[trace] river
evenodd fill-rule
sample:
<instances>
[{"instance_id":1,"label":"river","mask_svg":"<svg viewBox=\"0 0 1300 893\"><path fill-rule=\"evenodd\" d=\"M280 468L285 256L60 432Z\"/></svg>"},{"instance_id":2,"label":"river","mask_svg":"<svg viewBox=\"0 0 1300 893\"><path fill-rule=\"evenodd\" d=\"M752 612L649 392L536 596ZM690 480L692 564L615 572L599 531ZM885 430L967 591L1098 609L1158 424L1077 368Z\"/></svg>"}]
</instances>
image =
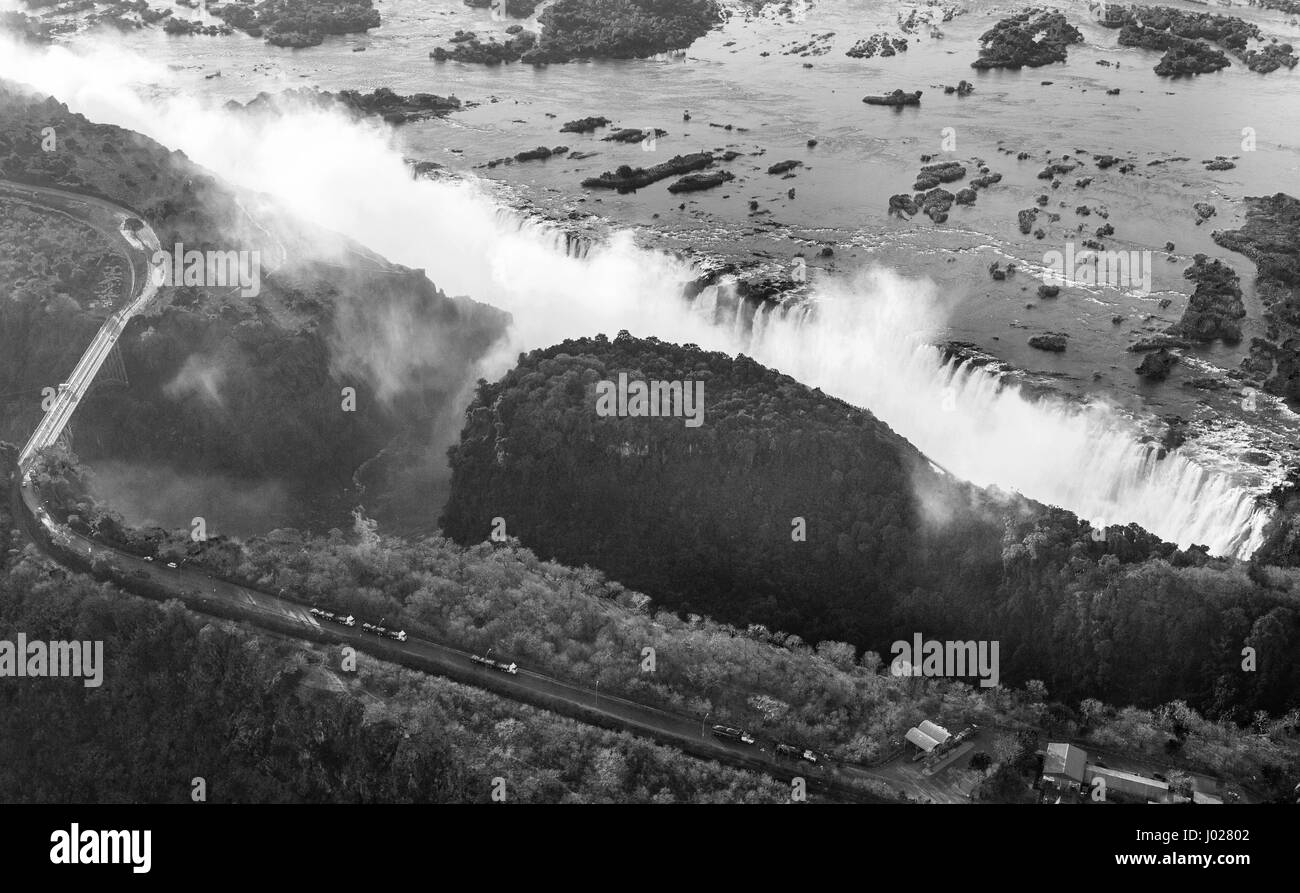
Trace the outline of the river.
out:
<instances>
[{"instance_id":1,"label":"river","mask_svg":"<svg viewBox=\"0 0 1300 893\"><path fill-rule=\"evenodd\" d=\"M1268 515L1252 499L1280 479L1300 427L1293 412L1265 397L1249 412L1238 389L1206 393L1185 382L1236 367L1259 326L1253 263L1214 245L1210 232L1241 225L1241 197L1300 189L1300 74L1283 69L1263 77L1238 64L1212 75L1168 81L1151 70L1159 54L1117 46L1117 32L1091 23L1084 4L1058 4L1085 35L1066 63L1018 71L975 71L979 34L1018 6L970 2L949 22L939 22L941 8L841 0L792 5L793 14L733 19L679 56L640 61L482 67L428 59L458 29L501 34L508 23L454 0L381 0L382 28L303 50L278 49L246 36L176 38L151 29L119 35L80 33L63 41L73 51L125 61L104 85L66 65L37 83L92 117L140 129L234 181L272 193L298 212L352 236L399 262L425 268L438 284L506 308L516 315L515 350L619 327L750 355L873 410L946 467L979 483L1004 485L1108 523L1138 522L1180 543L1207 542L1219 553L1249 554ZM293 128L248 129L218 110L223 102L304 86L453 94L472 107L444 118L389 129L300 118ZM1178 320L1190 289L1181 272L1202 251L1239 271L1249 313L1242 345L1196 348L1162 385L1135 376L1129 344ZM654 249L680 249L732 259L761 258L782 269L806 254L816 318L779 312L755 321L728 311L727 295L710 292L686 310L665 283L690 271ZM1035 295L1045 253L1090 236L1104 222L1116 228L1106 247L1152 252L1150 292L1074 284L1049 301ZM683 200L657 184L628 197L582 190L579 181L622 164L645 165L684 152L728 149L743 153L727 166L738 179ZM924 153L1004 175L941 225L886 215L890 195L910 190ZM557 217L590 213L610 243L596 257L565 257L552 236L503 209L526 202ZM931 13L942 37L920 27L908 51L889 58L849 59L844 50L879 30L897 34L899 13ZM667 130L651 150L558 131L563 121L601 114L624 126ZM953 367L928 345L951 339L972 342L1016 371L1010 380ZM431 160L486 181L481 189L399 179L401 156ZM1192 421L1193 441L1166 461L1142 443L1171 413ZM1017 213L1044 193L1061 219L1042 241L1017 230ZM478 164L536 146L561 144L595 155L481 169ZM1300 29L1279 13L1237 6L1215 10L1258 22L1266 32L1300 43ZM863 104L864 94L923 89L922 106L898 111ZM1055 191L1036 173L1064 152L1083 162ZM1070 334L1068 350L1052 355L1029 347L1028 337L1053 330ZM1133 161L1133 172L1096 168L1099 152ZM995 260L1020 266L1005 282L993 282L986 269ZM1233 170L1208 172L1201 162L1217 155L1238 156ZM203 127L181 126L179 109L206 108ZM769 164L801 160L790 180L765 173ZM1213 203L1217 215L1198 227L1193 203ZM1058 396L1029 400L1020 385L1045 385ZM964 77L975 85L969 97L942 92ZM110 92L126 85L141 102L137 107ZM1243 151L1243 128L1253 128L1255 149ZM812 42L810 56L782 52Z\"/></svg>"}]
</instances>

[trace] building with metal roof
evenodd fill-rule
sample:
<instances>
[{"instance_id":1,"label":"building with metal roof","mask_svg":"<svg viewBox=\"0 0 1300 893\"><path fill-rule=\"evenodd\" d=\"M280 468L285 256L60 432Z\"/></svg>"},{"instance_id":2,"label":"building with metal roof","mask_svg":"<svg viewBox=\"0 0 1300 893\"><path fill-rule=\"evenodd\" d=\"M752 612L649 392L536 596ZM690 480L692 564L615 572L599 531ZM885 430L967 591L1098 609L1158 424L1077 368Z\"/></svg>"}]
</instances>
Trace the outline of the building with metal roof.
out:
<instances>
[{"instance_id":1,"label":"building with metal roof","mask_svg":"<svg viewBox=\"0 0 1300 893\"><path fill-rule=\"evenodd\" d=\"M941 744L945 743L951 736L949 732L944 728L928 720L924 720L917 725L918 730L930 738Z\"/></svg>"},{"instance_id":2,"label":"building with metal roof","mask_svg":"<svg viewBox=\"0 0 1300 893\"><path fill-rule=\"evenodd\" d=\"M1058 783L1065 782L1080 786L1084 781L1087 753L1080 747L1065 743L1049 743L1045 753L1043 773L1048 779Z\"/></svg>"},{"instance_id":3,"label":"building with metal roof","mask_svg":"<svg viewBox=\"0 0 1300 893\"><path fill-rule=\"evenodd\" d=\"M1092 786L1096 779L1103 779L1108 796L1116 792L1136 798L1140 798L1147 802L1170 802L1172 795L1168 784L1155 779L1095 765L1088 765L1085 781Z\"/></svg>"},{"instance_id":4,"label":"building with metal roof","mask_svg":"<svg viewBox=\"0 0 1300 893\"><path fill-rule=\"evenodd\" d=\"M920 730L919 728L914 727L909 729L905 736L906 740L919 748L924 752L931 753L941 743Z\"/></svg>"}]
</instances>

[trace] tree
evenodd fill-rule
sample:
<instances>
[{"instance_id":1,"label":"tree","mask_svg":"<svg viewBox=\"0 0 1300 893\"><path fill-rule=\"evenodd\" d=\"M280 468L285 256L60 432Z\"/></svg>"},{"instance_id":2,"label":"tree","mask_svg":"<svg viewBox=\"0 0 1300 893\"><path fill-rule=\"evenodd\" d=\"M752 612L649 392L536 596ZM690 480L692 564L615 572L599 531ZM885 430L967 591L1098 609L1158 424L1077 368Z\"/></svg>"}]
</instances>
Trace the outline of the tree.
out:
<instances>
[{"instance_id":1,"label":"tree","mask_svg":"<svg viewBox=\"0 0 1300 893\"><path fill-rule=\"evenodd\" d=\"M1046 686L1041 680L1035 679L1029 679L1025 685L1025 692L1030 704L1041 704L1045 702L1048 694Z\"/></svg>"},{"instance_id":2,"label":"tree","mask_svg":"<svg viewBox=\"0 0 1300 893\"><path fill-rule=\"evenodd\" d=\"M361 508L353 510L354 524L353 530L359 539L358 549L363 552L373 552L378 546L380 542L380 537L378 533L378 524L376 520L367 518Z\"/></svg>"},{"instance_id":3,"label":"tree","mask_svg":"<svg viewBox=\"0 0 1300 893\"><path fill-rule=\"evenodd\" d=\"M827 640L819 643L816 648L817 655L841 669L849 669L853 667L855 661L856 653L855 647L848 643L831 641Z\"/></svg>"},{"instance_id":4,"label":"tree","mask_svg":"<svg viewBox=\"0 0 1300 893\"><path fill-rule=\"evenodd\" d=\"M1170 770L1166 773L1170 791L1176 795L1187 799L1191 799L1193 792L1193 783L1191 777L1184 771L1176 769Z\"/></svg>"},{"instance_id":5,"label":"tree","mask_svg":"<svg viewBox=\"0 0 1300 893\"><path fill-rule=\"evenodd\" d=\"M1102 702L1094 698L1085 698L1080 703L1079 713L1086 726L1090 727L1095 725L1105 717L1107 706Z\"/></svg>"},{"instance_id":6,"label":"tree","mask_svg":"<svg viewBox=\"0 0 1300 893\"><path fill-rule=\"evenodd\" d=\"M1001 734L996 737L993 744L994 755L999 763L1013 763L1019 753L1020 745L1018 738L1014 735Z\"/></svg>"},{"instance_id":7,"label":"tree","mask_svg":"<svg viewBox=\"0 0 1300 893\"><path fill-rule=\"evenodd\" d=\"M1012 767L1006 764L1002 764L992 772L980 787L980 798L986 801L1000 803L1025 803L1034 801L1034 792L1025 779Z\"/></svg>"}]
</instances>

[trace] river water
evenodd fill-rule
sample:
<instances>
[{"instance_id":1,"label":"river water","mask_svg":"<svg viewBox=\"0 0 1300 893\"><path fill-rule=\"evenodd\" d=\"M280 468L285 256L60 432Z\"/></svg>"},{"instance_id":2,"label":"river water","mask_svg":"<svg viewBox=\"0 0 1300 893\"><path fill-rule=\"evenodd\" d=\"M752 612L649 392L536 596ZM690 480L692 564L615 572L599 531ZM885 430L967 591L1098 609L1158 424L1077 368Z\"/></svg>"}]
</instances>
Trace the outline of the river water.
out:
<instances>
[{"instance_id":1,"label":"river water","mask_svg":"<svg viewBox=\"0 0 1300 893\"><path fill-rule=\"evenodd\" d=\"M1266 518L1251 497L1278 480L1298 428L1294 414L1265 397L1248 413L1237 389L1211 393L1184 386L1188 379L1236 367L1259 324L1252 263L1213 244L1212 230L1240 226L1242 196L1300 191L1300 74L1284 69L1262 77L1237 64L1216 74L1169 81L1151 71L1159 54L1116 46L1117 32L1092 24L1085 4L1058 4L1085 35L1066 63L1016 72L971 70L981 32L1018 7L976 2L944 24L938 7L924 7L944 36L920 28L906 54L865 60L845 57L846 48L880 30L898 34L897 18L912 5L835 0L793 6L793 15L733 19L674 59L489 67L433 62L427 54L459 29L498 34L509 24L454 0L382 0L383 27L306 50L280 50L251 37L169 37L154 29L110 37L130 74L114 76L153 108L198 100L211 107L297 86L453 94L473 106L452 116L376 133L375 126L253 133L228 124L229 140L175 125L175 115L145 116L64 71L39 84L91 116L140 129L237 182L273 193L299 212L354 237L400 262L426 268L437 283L515 313L517 348L618 328L749 354L871 409L946 467L975 481L1014 488L1109 523L1136 521L1179 543L1206 542L1223 553L1248 554ZM1179 319L1189 290L1181 273L1198 251L1223 258L1241 274L1249 313L1243 345L1192 350L1164 385L1143 384L1128 344ZM685 314L665 282L690 271L645 249L684 249L736 259L757 257L786 268L805 253L821 323L780 313L758 320L727 316L728 296L710 292ZM1035 296L1045 252L1078 244L1106 221L1116 228L1106 247L1151 251L1151 292L1074 284L1050 301ZM738 151L731 184L682 200L657 184L628 197L582 190L580 180L622 164L643 165L705 149ZM1004 177L941 224L887 216L889 195L909 191L923 154L987 166ZM500 209L525 201L554 215L595 214L601 232L620 231L602 258L565 258L554 237ZM1064 399L1029 400L994 376L951 368L927 344L946 339L969 341L1019 371L1014 382L1048 385ZM491 181L471 197L462 186L396 181L388 162L403 155L430 160ZM559 134L563 120L604 114L622 126L666 129L652 148L603 142L601 135ZM1139 443L1169 413L1191 419L1197 438L1166 462ZM481 169L476 165L535 146L561 144L596 155ZM1060 218L1041 241L1019 233L1016 216L1042 193ZM1226 11L1300 45L1300 29L1279 13L1234 6ZM898 111L863 104L864 94L923 89L922 106ZM1084 162L1054 190L1035 174L1063 152ZM1027 338L1049 330L1071 334L1064 354L1030 349ZM1101 170L1081 151L1132 160L1134 171ZM104 51L101 31L65 40L75 52ZM1021 272L1000 283L986 269L995 260L1017 262ZM1218 155L1238 156L1234 170L1209 173L1200 162ZM790 180L765 173L770 163L803 161ZM940 87L965 78L976 86L971 96L945 95ZM1213 203L1217 215L1198 227L1192 204ZM1243 460L1245 449L1274 458L1269 466ZM811 41L817 52L804 56L783 51ZM1255 151L1243 151L1243 128L1254 129ZM286 151L310 154L295 165L282 160Z\"/></svg>"}]
</instances>

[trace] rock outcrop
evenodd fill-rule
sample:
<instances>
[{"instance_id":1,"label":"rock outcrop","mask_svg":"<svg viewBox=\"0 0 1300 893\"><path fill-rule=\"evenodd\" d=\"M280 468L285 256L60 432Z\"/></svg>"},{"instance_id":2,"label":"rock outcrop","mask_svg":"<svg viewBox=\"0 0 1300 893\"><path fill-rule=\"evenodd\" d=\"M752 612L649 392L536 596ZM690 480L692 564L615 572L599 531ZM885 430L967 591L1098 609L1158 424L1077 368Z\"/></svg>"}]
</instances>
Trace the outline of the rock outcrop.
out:
<instances>
[{"instance_id":1,"label":"rock outcrop","mask_svg":"<svg viewBox=\"0 0 1300 893\"><path fill-rule=\"evenodd\" d=\"M1184 273L1184 277L1195 282L1196 286L1181 320L1169 329L1167 334L1197 342L1208 342L1220 339L1230 344L1240 342L1241 336L1240 320L1246 316L1238 276L1231 267L1218 260L1208 260L1204 254L1197 254L1192 265Z\"/></svg>"},{"instance_id":2,"label":"rock outcrop","mask_svg":"<svg viewBox=\"0 0 1300 893\"><path fill-rule=\"evenodd\" d=\"M1032 336L1027 343L1033 348L1049 352L1065 352L1068 341L1068 335L1064 333L1045 333L1047 334Z\"/></svg>"},{"instance_id":3,"label":"rock outcrop","mask_svg":"<svg viewBox=\"0 0 1300 893\"><path fill-rule=\"evenodd\" d=\"M1204 12L1194 12L1159 6L1133 6L1125 8L1107 7L1099 25L1121 29L1118 41L1121 45L1164 51L1154 70L1158 75L1171 77L1209 73L1231 65L1227 53L1231 53L1251 70L1260 73L1268 73L1282 67L1292 68L1300 61L1290 44L1273 42L1259 49L1248 49L1249 42L1264 38L1259 26L1237 18Z\"/></svg>"},{"instance_id":4,"label":"rock outcrop","mask_svg":"<svg viewBox=\"0 0 1300 893\"><path fill-rule=\"evenodd\" d=\"M914 184L913 189L919 191L931 189L943 183L947 183L962 179L966 176L967 169L958 162L952 161L923 166Z\"/></svg>"},{"instance_id":5,"label":"rock outcrop","mask_svg":"<svg viewBox=\"0 0 1300 893\"><path fill-rule=\"evenodd\" d=\"M493 65L518 61L537 44L537 34L525 31L514 35L504 42L498 42L495 37L491 37L485 42L469 32L458 32L451 42L451 48L437 47L428 55L437 62L452 61Z\"/></svg>"},{"instance_id":6,"label":"rock outcrop","mask_svg":"<svg viewBox=\"0 0 1300 893\"><path fill-rule=\"evenodd\" d=\"M1004 19L980 36L981 48L979 58L970 65L976 69L1036 67L1066 61L1068 45L1083 41L1082 33L1067 21L1064 13L1032 9Z\"/></svg>"},{"instance_id":7,"label":"rock outcrop","mask_svg":"<svg viewBox=\"0 0 1300 893\"><path fill-rule=\"evenodd\" d=\"M733 173L723 170L709 172L690 174L669 185L668 191L675 194L685 192L699 191L712 188L734 179Z\"/></svg>"},{"instance_id":8,"label":"rock outcrop","mask_svg":"<svg viewBox=\"0 0 1300 893\"><path fill-rule=\"evenodd\" d=\"M1142 377L1155 381L1162 381L1166 379L1171 369L1178 361L1178 356L1164 347L1145 355L1139 366L1134 369Z\"/></svg>"},{"instance_id":9,"label":"rock outcrop","mask_svg":"<svg viewBox=\"0 0 1300 893\"><path fill-rule=\"evenodd\" d=\"M772 165L767 169L767 173L771 175L776 175L783 174L803 165L803 161L793 160L787 160Z\"/></svg>"},{"instance_id":10,"label":"rock outcrop","mask_svg":"<svg viewBox=\"0 0 1300 893\"><path fill-rule=\"evenodd\" d=\"M907 51L909 43L906 38L894 37L882 32L857 41L844 55L853 58L871 58L877 55L884 57L891 57L899 53Z\"/></svg>"},{"instance_id":11,"label":"rock outcrop","mask_svg":"<svg viewBox=\"0 0 1300 893\"><path fill-rule=\"evenodd\" d=\"M713 164L714 159L711 153L702 152L688 155L678 155L660 164L647 168L633 168L628 165L622 165L613 172L604 172L600 176L582 180L583 188L612 188L621 193L631 192L662 179L703 169Z\"/></svg>"},{"instance_id":12,"label":"rock outcrop","mask_svg":"<svg viewBox=\"0 0 1300 893\"><path fill-rule=\"evenodd\" d=\"M870 105L887 106L898 108L905 106L919 106L922 91L906 92L900 89L895 89L892 93L881 95L870 95L863 98L863 102Z\"/></svg>"},{"instance_id":13,"label":"rock outcrop","mask_svg":"<svg viewBox=\"0 0 1300 893\"><path fill-rule=\"evenodd\" d=\"M608 126L612 121L604 116L593 116L585 118L567 122L560 128L560 132L565 133L590 133L599 128Z\"/></svg>"}]
</instances>

